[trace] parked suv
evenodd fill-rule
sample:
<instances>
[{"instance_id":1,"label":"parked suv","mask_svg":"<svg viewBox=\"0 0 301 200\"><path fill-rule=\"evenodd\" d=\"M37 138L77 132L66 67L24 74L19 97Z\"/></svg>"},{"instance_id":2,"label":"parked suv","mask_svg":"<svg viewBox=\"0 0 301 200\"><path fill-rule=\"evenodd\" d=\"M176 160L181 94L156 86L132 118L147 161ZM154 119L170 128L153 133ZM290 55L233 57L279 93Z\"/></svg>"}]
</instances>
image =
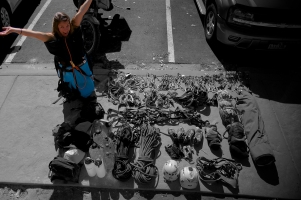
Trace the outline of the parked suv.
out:
<instances>
[{"instance_id":1,"label":"parked suv","mask_svg":"<svg viewBox=\"0 0 301 200\"><path fill-rule=\"evenodd\" d=\"M9 26L11 25L12 18L12 14L13 14L17 7L21 2L23 0L0 0L0 27L2 32L2 27Z\"/></svg>"},{"instance_id":2,"label":"parked suv","mask_svg":"<svg viewBox=\"0 0 301 200\"><path fill-rule=\"evenodd\" d=\"M278 50L284 50L301 49L301 19L300 15L301 7L301 0L196 0L198 6L202 14L205 15L204 25L205 35L208 42L211 43L217 40L225 44L245 49Z\"/></svg>"}]
</instances>

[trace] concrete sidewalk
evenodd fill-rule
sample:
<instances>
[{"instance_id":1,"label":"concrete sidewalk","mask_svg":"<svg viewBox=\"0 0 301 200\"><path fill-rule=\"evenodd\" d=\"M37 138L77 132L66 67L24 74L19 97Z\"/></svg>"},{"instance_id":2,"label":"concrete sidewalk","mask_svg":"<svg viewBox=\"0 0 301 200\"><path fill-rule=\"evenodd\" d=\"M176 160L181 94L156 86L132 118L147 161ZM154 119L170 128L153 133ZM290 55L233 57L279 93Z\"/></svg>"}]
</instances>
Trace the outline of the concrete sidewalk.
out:
<instances>
[{"instance_id":1,"label":"concrete sidewalk","mask_svg":"<svg viewBox=\"0 0 301 200\"><path fill-rule=\"evenodd\" d=\"M56 154L51 130L58 124L62 123L64 118L62 111L62 100L55 104L51 104L58 98L56 89L58 79L53 64L29 65L10 65L2 65L0 71L0 138L0 169L0 183L7 182L33 184L51 184L48 175L48 164ZM218 184L205 185L200 181L200 188L194 192L210 192L218 194L249 195L278 198L300 199L301 179L301 101L300 90L301 86L300 71L268 71L252 69L240 69L249 71L251 80L251 90L257 98L263 117L268 135L276 157L276 164L274 169L256 169L250 157L240 174L238 191ZM152 70L136 70L136 66L130 67L123 71L138 75L155 74L159 76L166 74L179 74L198 76L215 72L209 71L198 71L198 65L173 65L173 70L161 70L160 65L153 65ZM179 187L168 186L160 177L158 186L151 190L183 190ZM130 185L111 183L103 187L113 188L132 189L138 188L137 184ZM96 78L104 82L109 70L95 69ZM157 161L157 165L160 171L164 163L168 158L161 145L162 159ZM217 108L211 108L210 115L203 118L212 120L218 118ZM98 98L105 109L112 106L105 98ZM225 147L223 151L223 156L230 158L229 150ZM81 185L90 186L91 180L82 180ZM209 148L205 145L203 150L211 156ZM222 134L224 129L219 122L218 128ZM222 146L227 146L227 141L223 140ZM95 187L102 187L96 183Z\"/></svg>"}]
</instances>

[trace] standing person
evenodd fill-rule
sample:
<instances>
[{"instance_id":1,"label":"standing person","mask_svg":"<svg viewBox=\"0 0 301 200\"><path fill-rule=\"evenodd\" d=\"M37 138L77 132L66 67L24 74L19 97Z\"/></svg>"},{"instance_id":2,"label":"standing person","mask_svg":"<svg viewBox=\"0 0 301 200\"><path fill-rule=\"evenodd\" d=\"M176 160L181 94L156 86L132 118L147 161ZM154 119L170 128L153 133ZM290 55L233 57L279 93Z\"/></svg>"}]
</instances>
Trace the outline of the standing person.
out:
<instances>
[{"instance_id":1,"label":"standing person","mask_svg":"<svg viewBox=\"0 0 301 200\"><path fill-rule=\"evenodd\" d=\"M58 90L60 96L63 96L66 100L63 105L64 123L67 123L71 127L75 127L80 121L84 121L88 117L94 116L96 111L99 106L95 92L94 77L91 64L85 51L80 26L83 17L88 10L93 0L86 0L79 8L74 17L70 20L69 16L62 12L57 12L53 18L52 31L48 33L12 27L3 27L3 31L0 32L0 36L4 36L13 33L17 33L29 37L35 38L43 42L46 46L49 52L54 55L55 65L59 78L60 78L57 90ZM85 115L82 113L88 113Z\"/></svg>"},{"instance_id":2,"label":"standing person","mask_svg":"<svg viewBox=\"0 0 301 200\"><path fill-rule=\"evenodd\" d=\"M9 27L3 27L3 31L0 32L0 36L4 36L13 33L17 33L29 37L35 38L45 43L46 46L49 52L55 56L55 64L58 75L60 78L58 90L62 96L69 100L80 98L86 98L95 96L93 75L92 71L92 67L87 57L84 47L80 25L84 15L88 10L93 0L86 0L79 8L75 15L71 20L69 16L62 12L57 12L53 18L52 31L48 33L19 28Z\"/></svg>"}]
</instances>

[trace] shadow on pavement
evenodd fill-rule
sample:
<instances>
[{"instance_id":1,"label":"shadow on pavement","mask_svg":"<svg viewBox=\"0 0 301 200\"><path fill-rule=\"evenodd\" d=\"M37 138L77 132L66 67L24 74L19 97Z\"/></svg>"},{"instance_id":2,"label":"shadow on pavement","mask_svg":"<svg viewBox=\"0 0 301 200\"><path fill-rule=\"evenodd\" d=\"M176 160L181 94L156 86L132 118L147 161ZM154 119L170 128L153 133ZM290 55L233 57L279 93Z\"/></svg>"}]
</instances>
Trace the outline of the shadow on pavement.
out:
<instances>
[{"instance_id":1,"label":"shadow on pavement","mask_svg":"<svg viewBox=\"0 0 301 200\"><path fill-rule=\"evenodd\" d=\"M13 15L11 27L23 28L27 24L30 18L34 12L41 2L41 0L23 0L20 4L16 10ZM14 52L18 50L16 47L11 48L11 47L15 40L18 36L18 34L10 34L10 35L3 37L5 38L1 41L0 56L0 65L3 63L7 55ZM20 48L21 47L17 47L18 48Z\"/></svg>"},{"instance_id":2,"label":"shadow on pavement","mask_svg":"<svg viewBox=\"0 0 301 200\"><path fill-rule=\"evenodd\" d=\"M260 69L269 69L273 70L277 69L279 70L284 68L295 69L301 66L299 60L298 55L298 51L270 51L254 50L240 49L224 45L219 42L215 44L210 46L212 50L223 65L227 71L231 71L237 68L242 67L250 67Z\"/></svg>"}]
</instances>

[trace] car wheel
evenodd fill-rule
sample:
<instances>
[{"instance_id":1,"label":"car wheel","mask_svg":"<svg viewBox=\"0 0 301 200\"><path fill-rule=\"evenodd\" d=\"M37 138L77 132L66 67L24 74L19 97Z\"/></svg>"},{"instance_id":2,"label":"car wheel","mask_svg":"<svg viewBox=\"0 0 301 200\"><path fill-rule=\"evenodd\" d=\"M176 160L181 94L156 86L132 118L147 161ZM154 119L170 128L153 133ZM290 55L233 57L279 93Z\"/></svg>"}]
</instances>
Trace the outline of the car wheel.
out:
<instances>
[{"instance_id":1,"label":"car wheel","mask_svg":"<svg viewBox=\"0 0 301 200\"><path fill-rule=\"evenodd\" d=\"M216 9L214 5L215 4L210 4L207 9L206 15L205 18L205 36L207 41L211 43L215 42L216 40L216 36L217 14Z\"/></svg>"},{"instance_id":2,"label":"car wheel","mask_svg":"<svg viewBox=\"0 0 301 200\"><path fill-rule=\"evenodd\" d=\"M12 16L12 14L9 7L6 3L0 2L0 27L4 27L11 26Z\"/></svg>"}]
</instances>

